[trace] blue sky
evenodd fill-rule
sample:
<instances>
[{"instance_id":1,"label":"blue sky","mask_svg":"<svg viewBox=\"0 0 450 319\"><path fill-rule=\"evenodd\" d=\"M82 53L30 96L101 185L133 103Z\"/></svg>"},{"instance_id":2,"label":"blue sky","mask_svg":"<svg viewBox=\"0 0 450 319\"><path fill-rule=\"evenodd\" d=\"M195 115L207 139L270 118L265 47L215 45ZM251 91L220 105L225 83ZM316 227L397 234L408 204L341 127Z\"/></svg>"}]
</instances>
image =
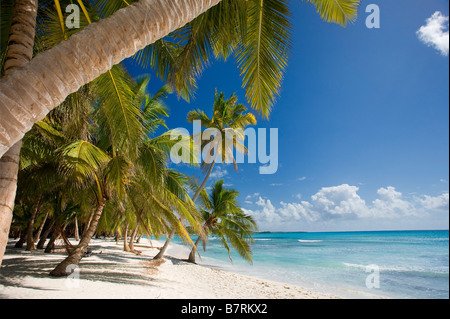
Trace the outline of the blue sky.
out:
<instances>
[{"instance_id":1,"label":"blue sky","mask_svg":"<svg viewBox=\"0 0 450 319\"><path fill-rule=\"evenodd\" d=\"M237 174L232 166L216 165L211 181L222 177L227 185L239 191L241 206L259 222L260 230L283 231L328 231L406 229L448 229L449 148L449 57L436 48L420 40L417 32L437 10L445 17L449 16L449 4L447 0L375 0L370 2L362 1L357 22L345 28L323 22L312 6L302 1L289 1L292 14L294 42L288 67L280 95L268 120L262 120L258 115L258 128L279 128L279 169L274 175L259 175L259 164L240 164ZM172 96L166 100L171 115L167 122L170 128L184 127L192 131L192 126L185 121L188 110L199 108L210 114L216 88L228 96L236 91L242 103L247 104L235 62L231 58L228 62L216 61L207 69L199 80L195 99L189 103ZM380 29L367 29L365 7L372 3L380 7ZM181 165L179 170L202 179L201 171ZM152 72L138 69L127 60L128 69L135 75ZM151 90L155 93L162 83L153 75ZM448 21L446 25L448 52Z\"/></svg>"}]
</instances>

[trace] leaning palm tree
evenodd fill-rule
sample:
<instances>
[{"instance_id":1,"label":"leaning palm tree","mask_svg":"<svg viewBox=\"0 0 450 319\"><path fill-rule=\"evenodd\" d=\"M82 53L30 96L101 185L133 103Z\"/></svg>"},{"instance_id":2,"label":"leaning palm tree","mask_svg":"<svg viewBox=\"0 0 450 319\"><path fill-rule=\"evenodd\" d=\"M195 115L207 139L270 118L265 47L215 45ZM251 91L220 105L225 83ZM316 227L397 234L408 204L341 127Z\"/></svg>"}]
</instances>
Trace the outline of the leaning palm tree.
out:
<instances>
[{"instance_id":1,"label":"leaning palm tree","mask_svg":"<svg viewBox=\"0 0 450 319\"><path fill-rule=\"evenodd\" d=\"M243 134L245 128L249 125L256 125L256 120L253 114L248 112L246 107L242 104L237 104L238 99L236 95L232 94L227 100L223 92L219 94L216 89L215 96L215 100L213 106L213 116L210 118L204 111L198 110L190 111L187 116L187 120L190 124L194 121L200 121L202 126L207 129L215 129L221 135L209 141L203 141L202 146L203 151L206 147L211 152L206 152L207 157L202 163L202 168L206 173L205 178L196 192L193 199L195 201L206 184L213 169L218 159L223 163L233 163L237 172L237 164L233 154L233 146L237 151L247 153L247 149L239 140L245 138Z\"/></svg>"},{"instance_id":2,"label":"leaning palm tree","mask_svg":"<svg viewBox=\"0 0 450 319\"><path fill-rule=\"evenodd\" d=\"M237 104L237 97L234 93L229 99L225 99L224 92L218 94L216 89L215 96L215 100L213 106L213 116L210 118L201 110L190 111L187 116L187 121L192 122L197 120L201 121L202 126L208 129L216 129L219 133L221 137L210 141L204 141L202 144L202 149L208 147L212 152L214 149L214 156L208 152L208 158L202 163L202 167L206 174L200 186L195 188L195 193L192 198L193 202L197 200L201 192L204 188L219 156L222 162L233 162L235 168L237 171L237 165L233 155L233 146L237 146L237 150L243 152L247 151L244 145L239 142L238 138L243 138L242 133L246 126L251 124L256 125L256 119L252 113L246 113L247 109L243 104ZM163 257L175 233L173 230L167 238L163 246L154 258L155 260ZM217 141L221 142L219 146Z\"/></svg>"},{"instance_id":3,"label":"leaning palm tree","mask_svg":"<svg viewBox=\"0 0 450 319\"><path fill-rule=\"evenodd\" d=\"M203 227L206 233L215 235L227 250L231 261L230 245L236 249L240 256L251 263L251 248L250 244L253 240L251 234L257 230L257 226L252 216L244 214L237 201L238 192L234 190L230 190L223 187L223 179L214 184L209 195L203 190L201 198L201 212L204 220ZM193 247L189 255L188 261L195 263L195 256L196 248ZM195 243L196 247L200 241L203 237L204 248L206 243L204 237L199 236Z\"/></svg>"},{"instance_id":4,"label":"leaning palm tree","mask_svg":"<svg viewBox=\"0 0 450 319\"><path fill-rule=\"evenodd\" d=\"M188 242L193 244L185 228L180 219L184 220L200 232L195 206L182 186L177 187L173 184L184 183L167 169L170 144L170 132L151 138L150 135L156 131L156 127L164 123L158 116L165 113L159 100L168 92L163 88L152 99L145 93L146 80L134 85L130 83L119 91L126 98L119 103L108 96L100 95L100 102L94 113L95 126L93 143L82 140L75 141L61 148L60 172L69 180L83 188L90 188L95 196L94 207L90 221L77 247L49 274L56 277L66 276L70 273L67 269L68 265L77 265L81 260L100 222L104 212L113 201L126 210L128 214L134 214L132 219L134 224L138 221L145 221L148 216L160 215L157 219L152 219L152 224L164 229L173 228ZM109 103L115 103L121 116L106 113L115 106L105 107ZM108 93L108 86L104 83L98 86ZM117 87L112 87L113 92L117 91ZM124 113L132 115L126 117Z\"/></svg>"},{"instance_id":5,"label":"leaning palm tree","mask_svg":"<svg viewBox=\"0 0 450 319\"><path fill-rule=\"evenodd\" d=\"M0 35L0 40L8 39L8 44L1 43L2 52L0 52L0 67L3 71L2 73L6 76L12 73L14 69L22 67L32 60L34 43L37 7L37 0L16 0L13 5L9 2L5 4L5 8L10 15L0 17L1 26ZM0 266L2 261L8 237L9 226L11 222L17 186L17 178L19 167L19 156L22 142L20 137L5 154L0 155ZM3 34L4 30L9 31L8 34ZM9 24L4 24L4 17ZM0 110L1 118L5 115Z\"/></svg>"}]
</instances>

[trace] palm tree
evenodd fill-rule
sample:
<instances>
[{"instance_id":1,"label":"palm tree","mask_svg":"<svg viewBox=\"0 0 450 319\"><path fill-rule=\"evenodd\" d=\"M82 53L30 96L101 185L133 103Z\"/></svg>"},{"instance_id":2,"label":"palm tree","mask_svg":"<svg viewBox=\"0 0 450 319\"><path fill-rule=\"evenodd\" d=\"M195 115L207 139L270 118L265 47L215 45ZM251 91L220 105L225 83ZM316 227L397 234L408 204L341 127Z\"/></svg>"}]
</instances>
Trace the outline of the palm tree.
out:
<instances>
[{"instance_id":1,"label":"palm tree","mask_svg":"<svg viewBox=\"0 0 450 319\"><path fill-rule=\"evenodd\" d=\"M119 90L114 86L113 91L125 97L118 105L121 116L106 113L112 106L108 96L100 95L100 100L93 116L96 123L92 143L82 140L77 140L60 148L60 172L74 184L91 189L95 199L93 212L87 227L77 247L49 274L53 276L68 276L67 266L79 263L87 249L91 239L98 227L104 212L116 207L124 207L122 217L128 216L135 226L139 223L149 227L149 218L153 228L158 227L159 231L151 231L157 234L170 228L177 230L187 242L192 242L180 219L185 220L201 233L195 207L188 195L182 177L167 169L169 150L174 142L170 140L170 132L151 138L150 135L156 131L156 127L165 123L158 116L165 113L160 100L167 95L167 89L163 88L152 99L144 92L149 80L145 80L135 85L128 83L131 88L125 87ZM98 87L108 92L108 86L104 83ZM138 128L133 130L132 124Z\"/></svg>"},{"instance_id":2,"label":"palm tree","mask_svg":"<svg viewBox=\"0 0 450 319\"><path fill-rule=\"evenodd\" d=\"M12 11L10 28L5 28L9 30L8 44L3 46L7 48L2 54L0 61L2 62L4 75L6 76L12 73L14 69L22 67L32 59L34 42L37 8L37 0L16 0L11 11ZM22 142L19 138L12 147L2 156L0 156L0 266L5 249L9 231L9 226L11 223L17 186L17 176L19 168L19 158ZM4 115L0 112L2 119ZM2 31L4 30L2 24Z\"/></svg>"},{"instance_id":3,"label":"palm tree","mask_svg":"<svg viewBox=\"0 0 450 319\"><path fill-rule=\"evenodd\" d=\"M211 149L215 148L214 158L209 158L202 163L202 167L206 174L200 186L195 188L195 193L192 199L195 202L204 188L216 163L218 156L220 156L223 163L232 161L237 171L237 165L233 155L233 149L226 146L239 146L236 150L246 152L247 150L234 136L243 139L242 132L248 124L256 125L256 120L253 114L249 113L245 113L248 109L242 104L237 104L237 97L234 93L227 101L223 92L218 94L216 89L215 96L215 100L213 106L213 116L210 118L201 110L190 111L187 116L187 121L192 122L197 120L201 121L202 126L206 128L213 128L219 131L221 139L216 139L212 141L204 141L202 144L202 149L207 146ZM163 257L175 233L173 230L169 235L164 244L154 259L158 259ZM217 146L214 141L220 141L223 143Z\"/></svg>"},{"instance_id":4,"label":"palm tree","mask_svg":"<svg viewBox=\"0 0 450 319\"><path fill-rule=\"evenodd\" d=\"M2 115L0 123L0 156L22 138L35 122L43 118L48 112L56 107L69 95L107 71L120 62L190 22L221 2L221 0L162 0L146 1L140 0L95 23L35 57L25 66L0 80L0 111ZM251 99L252 105L267 115L281 79L278 72L285 68L290 26L287 20L288 11L285 0L224 0L218 16L213 16L208 20L206 15L201 18L224 28L227 19L244 8L248 19L239 19L239 24L234 23L237 18L233 19L230 27L226 29L216 28L218 33L211 33L209 37L212 41L203 41L206 46L194 44L193 54L201 57L205 55L211 43L218 48L228 43L228 48L214 50L225 58L235 48L247 93L247 97ZM309 0L325 20L343 25L355 19L360 0ZM16 90L19 86L28 94L22 95ZM224 34L228 37L224 40L217 40ZM204 35L203 31L190 33Z\"/></svg>"},{"instance_id":5,"label":"palm tree","mask_svg":"<svg viewBox=\"0 0 450 319\"><path fill-rule=\"evenodd\" d=\"M199 110L190 111L187 116L187 121L190 123L194 121L201 121L201 125L207 129L216 129L220 134L220 138L202 142L202 150L206 147L211 150L214 149L214 155L208 154L209 158L202 162L202 168L206 173L204 180L194 195L193 200L195 201L206 184L219 156L222 163L228 163L233 162L235 170L237 170L237 164L234 158L232 146L236 147L237 151L246 153L248 149L238 140L245 138L242 134L247 125L256 125L256 119L252 113L246 113L247 109L243 104L237 104L238 99L236 95L232 94L230 98L226 100L223 92L219 94L216 89L215 96L215 100L213 106L213 115L210 119L203 111ZM216 144L221 141L221 145Z\"/></svg>"},{"instance_id":6,"label":"palm tree","mask_svg":"<svg viewBox=\"0 0 450 319\"><path fill-rule=\"evenodd\" d=\"M203 189L201 197L201 212L204 220L203 227L206 232L217 237L227 250L231 261L230 245L237 250L241 257L250 262L252 261L250 244L253 240L251 234L257 230L257 226L252 216L244 214L236 199L240 194L234 190L229 190L223 187L223 179L214 184L209 195ZM195 263L195 256L196 248L193 247L189 255L188 261ZM194 244L197 246L202 237L200 235ZM204 245L206 244L205 239L203 239Z\"/></svg>"}]
</instances>

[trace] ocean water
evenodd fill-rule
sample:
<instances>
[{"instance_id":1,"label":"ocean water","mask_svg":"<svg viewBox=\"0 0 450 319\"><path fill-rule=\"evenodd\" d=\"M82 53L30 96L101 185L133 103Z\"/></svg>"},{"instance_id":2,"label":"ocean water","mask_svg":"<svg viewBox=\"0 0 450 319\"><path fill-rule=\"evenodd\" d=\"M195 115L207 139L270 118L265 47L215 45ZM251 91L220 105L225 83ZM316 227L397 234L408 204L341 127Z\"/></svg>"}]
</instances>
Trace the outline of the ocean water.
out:
<instances>
[{"instance_id":1,"label":"ocean water","mask_svg":"<svg viewBox=\"0 0 450 319\"><path fill-rule=\"evenodd\" d=\"M437 231L396 231L297 233L259 233L252 236L255 240L252 245L253 255L253 264L249 264L236 253L232 253L233 262L230 262L227 252L214 237L210 237L204 252L201 248L201 259L197 256L197 263L241 274L302 286L314 291L336 294L345 298L396 298L445 299L449 298L449 230ZM180 244L180 240L174 239Z\"/></svg>"}]
</instances>

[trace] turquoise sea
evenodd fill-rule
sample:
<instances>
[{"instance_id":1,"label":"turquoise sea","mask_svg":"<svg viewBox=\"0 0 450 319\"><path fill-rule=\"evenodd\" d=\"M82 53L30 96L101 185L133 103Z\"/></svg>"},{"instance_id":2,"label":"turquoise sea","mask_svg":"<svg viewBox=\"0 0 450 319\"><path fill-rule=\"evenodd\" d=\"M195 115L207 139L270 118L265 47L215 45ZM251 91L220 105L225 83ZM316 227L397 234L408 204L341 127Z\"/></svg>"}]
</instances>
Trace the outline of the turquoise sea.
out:
<instances>
[{"instance_id":1,"label":"turquoise sea","mask_svg":"<svg viewBox=\"0 0 450 319\"><path fill-rule=\"evenodd\" d=\"M197 258L198 263L204 265L242 274L301 286L316 291L335 294L347 298L432 298L449 299L449 230L434 230L432 231L372 231L368 232L278 233L259 233L254 235L253 252L253 265L238 257L237 253L232 253L233 263L229 260L227 252L214 237L210 237L205 251L201 251L201 259ZM174 240L180 244L180 240Z\"/></svg>"}]
</instances>

